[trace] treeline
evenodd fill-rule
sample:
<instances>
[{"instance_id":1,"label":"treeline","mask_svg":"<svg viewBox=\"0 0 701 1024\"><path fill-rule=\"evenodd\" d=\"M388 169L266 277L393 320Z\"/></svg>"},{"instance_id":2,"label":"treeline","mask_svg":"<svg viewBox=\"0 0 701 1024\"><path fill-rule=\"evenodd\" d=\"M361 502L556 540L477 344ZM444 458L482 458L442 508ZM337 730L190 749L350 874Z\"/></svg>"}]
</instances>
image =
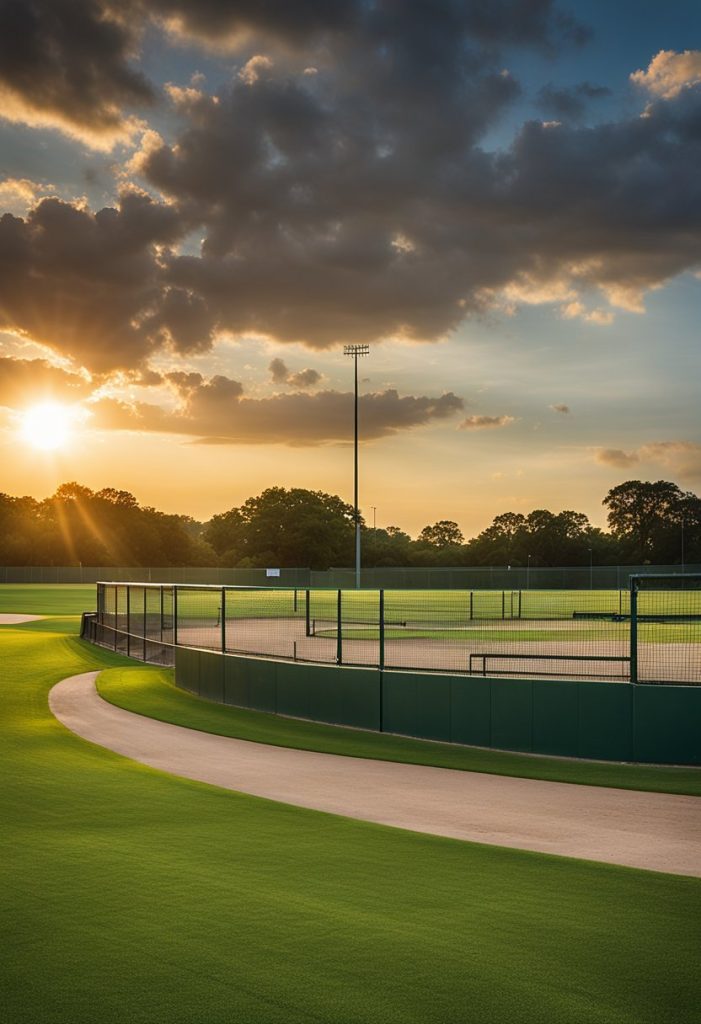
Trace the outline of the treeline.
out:
<instances>
[{"instance_id":1,"label":"treeline","mask_svg":"<svg viewBox=\"0 0 701 1024\"><path fill-rule=\"evenodd\" d=\"M205 523L140 506L132 493L111 488L94 491L76 483L66 483L46 500L0 494L0 564L11 566L48 565L143 566L301 567L319 570L354 565L354 508L334 495L297 488L273 487ZM609 531L593 527L585 514L573 511L551 512L542 508L526 514L508 512L498 515L487 529L467 542L455 521L445 519L426 526L415 540L396 526L373 529L361 518L363 565L367 567L512 565L533 567L617 564L672 564L701 562L701 499L668 481L646 482L631 480L614 487L604 498Z\"/></svg>"}]
</instances>

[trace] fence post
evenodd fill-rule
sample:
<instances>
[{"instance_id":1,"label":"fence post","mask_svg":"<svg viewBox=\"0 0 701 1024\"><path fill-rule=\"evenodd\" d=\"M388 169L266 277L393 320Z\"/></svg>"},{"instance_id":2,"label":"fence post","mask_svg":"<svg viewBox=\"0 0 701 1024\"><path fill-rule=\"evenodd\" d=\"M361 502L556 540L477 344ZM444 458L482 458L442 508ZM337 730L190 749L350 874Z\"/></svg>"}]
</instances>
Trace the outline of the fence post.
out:
<instances>
[{"instance_id":1,"label":"fence post","mask_svg":"<svg viewBox=\"0 0 701 1024\"><path fill-rule=\"evenodd\" d=\"M143 660L145 664L147 660L147 634L148 630L147 619L147 595L148 591L145 586L143 589L143 635L144 633L143 642Z\"/></svg>"},{"instance_id":2,"label":"fence post","mask_svg":"<svg viewBox=\"0 0 701 1024\"><path fill-rule=\"evenodd\" d=\"M339 589L337 593L337 652L336 661L340 666L342 663L342 591Z\"/></svg>"},{"instance_id":3,"label":"fence post","mask_svg":"<svg viewBox=\"0 0 701 1024\"><path fill-rule=\"evenodd\" d=\"M127 584L126 589L126 607L127 629L126 631L127 635L126 639L127 641L126 648L127 646L127 656L131 656L131 623L130 619L131 603L130 597L131 593L130 588Z\"/></svg>"},{"instance_id":4,"label":"fence post","mask_svg":"<svg viewBox=\"0 0 701 1024\"><path fill-rule=\"evenodd\" d=\"M638 682L637 645L637 596L638 598L636 582L631 576L630 583L630 680L633 685Z\"/></svg>"},{"instance_id":5,"label":"fence post","mask_svg":"<svg viewBox=\"0 0 701 1024\"><path fill-rule=\"evenodd\" d=\"M177 585L173 583L173 646L177 645L178 641L178 602L177 598L178 592Z\"/></svg>"},{"instance_id":6,"label":"fence post","mask_svg":"<svg viewBox=\"0 0 701 1024\"><path fill-rule=\"evenodd\" d=\"M221 647L222 653L226 653L226 590L224 586L222 586L221 591Z\"/></svg>"},{"instance_id":7,"label":"fence post","mask_svg":"<svg viewBox=\"0 0 701 1024\"><path fill-rule=\"evenodd\" d=\"M469 616L470 620L473 620L473 591L470 591L469 600Z\"/></svg>"},{"instance_id":8,"label":"fence post","mask_svg":"<svg viewBox=\"0 0 701 1024\"><path fill-rule=\"evenodd\" d=\"M385 626L384 603L384 590L380 589L379 592L379 668L381 672L384 668L385 652Z\"/></svg>"},{"instance_id":9,"label":"fence post","mask_svg":"<svg viewBox=\"0 0 701 1024\"><path fill-rule=\"evenodd\" d=\"M505 593L502 589L502 598L501 602L502 608L502 612L501 617L503 621L505 618Z\"/></svg>"},{"instance_id":10,"label":"fence post","mask_svg":"<svg viewBox=\"0 0 701 1024\"><path fill-rule=\"evenodd\" d=\"M310 615L310 593L309 589L306 589L305 594L305 634L307 637L311 636Z\"/></svg>"}]
</instances>

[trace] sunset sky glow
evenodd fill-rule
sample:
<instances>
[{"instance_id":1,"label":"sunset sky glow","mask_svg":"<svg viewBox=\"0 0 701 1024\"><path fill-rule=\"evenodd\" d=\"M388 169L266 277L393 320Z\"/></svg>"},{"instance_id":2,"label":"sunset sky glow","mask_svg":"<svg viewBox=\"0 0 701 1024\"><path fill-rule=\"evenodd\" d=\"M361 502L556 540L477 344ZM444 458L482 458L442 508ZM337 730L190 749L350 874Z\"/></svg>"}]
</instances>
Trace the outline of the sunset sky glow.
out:
<instances>
[{"instance_id":1,"label":"sunset sky glow","mask_svg":"<svg viewBox=\"0 0 701 1024\"><path fill-rule=\"evenodd\" d=\"M471 537L505 511L577 509L604 526L604 494L623 479L668 479L697 492L701 486L699 317L701 286L701 13L698 2L477 0L336 0L257 4L211 0L37 0L0 9L0 491L45 497L65 480L132 491L141 503L206 519L271 486L305 486L353 499L352 363L343 357L343 344L370 343L371 353L360 365L361 505L367 519L416 533L437 519L452 518Z\"/></svg>"}]
</instances>

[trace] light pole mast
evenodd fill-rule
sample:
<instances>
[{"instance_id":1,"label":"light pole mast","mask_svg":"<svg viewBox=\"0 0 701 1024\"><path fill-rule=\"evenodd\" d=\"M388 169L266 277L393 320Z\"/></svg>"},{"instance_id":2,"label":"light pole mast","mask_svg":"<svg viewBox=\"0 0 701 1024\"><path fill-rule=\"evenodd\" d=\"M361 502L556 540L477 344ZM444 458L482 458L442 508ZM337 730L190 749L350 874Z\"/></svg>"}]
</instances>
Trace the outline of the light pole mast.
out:
<instances>
[{"instance_id":1,"label":"light pole mast","mask_svg":"<svg viewBox=\"0 0 701 1024\"><path fill-rule=\"evenodd\" d=\"M344 345L344 355L353 357L354 363L354 508L355 530L355 583L356 589L360 589L361 548L360 533L360 519L358 503L358 357L369 355L369 345Z\"/></svg>"}]
</instances>

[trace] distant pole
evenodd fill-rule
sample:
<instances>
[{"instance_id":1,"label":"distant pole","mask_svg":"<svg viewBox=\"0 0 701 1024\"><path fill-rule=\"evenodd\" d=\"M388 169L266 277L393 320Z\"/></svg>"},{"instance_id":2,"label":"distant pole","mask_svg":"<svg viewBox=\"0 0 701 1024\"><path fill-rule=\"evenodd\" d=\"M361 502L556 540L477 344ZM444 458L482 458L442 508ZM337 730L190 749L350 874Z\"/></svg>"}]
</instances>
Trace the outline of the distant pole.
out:
<instances>
[{"instance_id":1,"label":"distant pole","mask_svg":"<svg viewBox=\"0 0 701 1024\"><path fill-rule=\"evenodd\" d=\"M355 583L356 589L360 589L361 548L360 527L360 519L358 503L358 357L369 355L369 345L344 345L344 355L353 357L354 363L354 509L355 531Z\"/></svg>"},{"instance_id":2,"label":"distant pole","mask_svg":"<svg viewBox=\"0 0 701 1024\"><path fill-rule=\"evenodd\" d=\"M681 571L683 575L685 572L685 539L684 532L685 522L682 518L681 525Z\"/></svg>"},{"instance_id":3,"label":"distant pole","mask_svg":"<svg viewBox=\"0 0 701 1024\"><path fill-rule=\"evenodd\" d=\"M592 550L593 549L589 548L589 574L590 590L593 590L593 559Z\"/></svg>"},{"instance_id":4,"label":"distant pole","mask_svg":"<svg viewBox=\"0 0 701 1024\"><path fill-rule=\"evenodd\" d=\"M530 568L531 556L529 553L527 556L527 568L526 589L529 590L530 588Z\"/></svg>"}]
</instances>

